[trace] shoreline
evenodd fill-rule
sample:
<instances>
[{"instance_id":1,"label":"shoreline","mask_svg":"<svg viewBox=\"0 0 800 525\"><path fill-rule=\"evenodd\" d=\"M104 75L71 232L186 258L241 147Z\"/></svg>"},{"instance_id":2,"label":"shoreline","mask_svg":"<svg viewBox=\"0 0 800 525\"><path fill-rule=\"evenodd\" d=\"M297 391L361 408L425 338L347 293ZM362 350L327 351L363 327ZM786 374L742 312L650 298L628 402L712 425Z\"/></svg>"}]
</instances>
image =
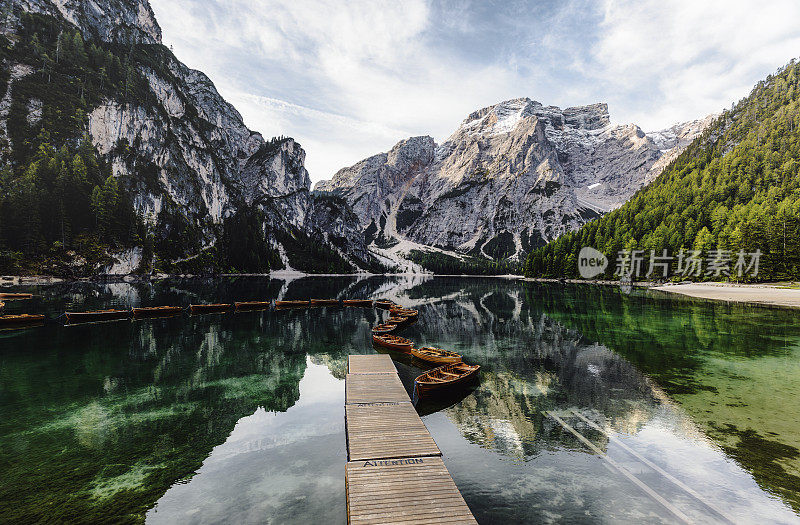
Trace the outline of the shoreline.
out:
<instances>
[{"instance_id":1,"label":"shoreline","mask_svg":"<svg viewBox=\"0 0 800 525\"><path fill-rule=\"evenodd\" d=\"M751 284L723 282L698 282L664 283L642 281L629 283L628 286L676 295L686 298L757 307L763 307L787 309L800 309L800 287L797 283L781 282L768 282ZM525 281L532 282L577 284L586 284L604 286L621 286L620 281L602 280L529 278L524 278Z\"/></svg>"},{"instance_id":2,"label":"shoreline","mask_svg":"<svg viewBox=\"0 0 800 525\"><path fill-rule=\"evenodd\" d=\"M572 284L603 286L621 286L620 281L610 280L561 279L551 278L534 278L511 274L501 275L464 275L421 273L398 273L376 274L369 273L329 274L312 274L296 271L281 271L259 274L217 274L213 275L169 274L137 275L133 274L107 275L79 278L64 278L52 276L0 276L0 288L18 286L40 286L72 282L128 283L157 281L167 279L177 279L247 277L263 277L275 279L288 280L310 277L342 277L365 278L380 276L385 277L426 277L493 278L526 282ZM767 307L800 309L800 284L785 282L770 282L751 284L720 282L701 282L663 283L640 281L625 284L634 288L646 289L696 299L759 307Z\"/></svg>"},{"instance_id":3,"label":"shoreline","mask_svg":"<svg viewBox=\"0 0 800 525\"><path fill-rule=\"evenodd\" d=\"M270 273L236 273L202 274L102 274L86 277L64 277L41 275L0 275L0 288L14 286L34 286L64 283L91 282L99 283L138 282L145 282L169 279L193 279L243 277L258 277L285 280L291 280L309 277L349 277L358 278L381 277L422 277L497 278L511 280L527 280L523 275L506 274L492 275L450 274L417 273L413 272L387 273L372 273L368 272L346 273L308 273L297 271L278 270Z\"/></svg>"},{"instance_id":4,"label":"shoreline","mask_svg":"<svg viewBox=\"0 0 800 525\"><path fill-rule=\"evenodd\" d=\"M800 288L791 288L780 283L743 284L711 282L709 283L692 283L651 286L649 289L698 299L760 307L770 307L796 309L800 308Z\"/></svg>"}]
</instances>

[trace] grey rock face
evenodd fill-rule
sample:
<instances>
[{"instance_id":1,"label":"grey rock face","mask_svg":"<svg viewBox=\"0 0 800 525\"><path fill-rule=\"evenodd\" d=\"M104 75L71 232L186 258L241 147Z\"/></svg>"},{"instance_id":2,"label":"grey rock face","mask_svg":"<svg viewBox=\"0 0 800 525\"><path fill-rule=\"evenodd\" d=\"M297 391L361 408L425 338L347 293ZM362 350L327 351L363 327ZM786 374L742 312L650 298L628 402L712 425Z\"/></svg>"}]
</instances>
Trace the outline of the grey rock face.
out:
<instances>
[{"instance_id":1,"label":"grey rock face","mask_svg":"<svg viewBox=\"0 0 800 525\"><path fill-rule=\"evenodd\" d=\"M329 243L337 252L355 268L378 271L382 270L374 255L368 248L361 230L359 218L351 209L343 199L312 194L309 200L304 221L307 231L311 232L312 238Z\"/></svg>"},{"instance_id":2,"label":"grey rock face","mask_svg":"<svg viewBox=\"0 0 800 525\"><path fill-rule=\"evenodd\" d=\"M392 200L405 191L409 183L419 174L429 167L434 160L435 144L431 137L414 137L401 141L389 153L382 153L364 160L352 167L340 170L332 181L321 182L315 189L321 191L338 193L357 188L358 196L348 200L353 209L360 218L379 217L387 208L386 199Z\"/></svg>"},{"instance_id":3,"label":"grey rock face","mask_svg":"<svg viewBox=\"0 0 800 525\"><path fill-rule=\"evenodd\" d=\"M292 138L268 141L245 126L240 113L220 96L213 83L204 73L187 67L163 47L157 50L162 58L157 71L142 64L135 65L147 82L156 102L126 102L122 96L108 99L89 111L87 129L93 144L109 163L113 172L133 194L136 211L146 219L157 237L166 238L175 234L170 227L177 217L200 233L200 249L216 245L224 220L243 210L261 209L266 220L262 228L267 236L276 231L300 230L309 237L337 249L329 239L346 239L354 244L355 260L370 262L362 231L352 212L320 213L310 194L310 179L304 166L305 152ZM118 43L161 45L161 31L147 0L11 0L12 13L33 12L64 19L80 29L86 40ZM0 125L5 126L8 102L7 94L0 103ZM30 72L14 70L8 90L15 79ZM35 104L30 107L30 119L39 119ZM266 238L266 243L276 244L277 240ZM8 30L13 32L13 15Z\"/></svg>"},{"instance_id":4,"label":"grey rock face","mask_svg":"<svg viewBox=\"0 0 800 525\"><path fill-rule=\"evenodd\" d=\"M437 146L431 137L414 137L398 143L389 153L379 154L337 172L332 180L320 182L315 189L341 195L351 204L370 240L387 239L493 257L518 256L569 230L575 229L589 220L622 204L644 185L652 181L667 163L664 159L673 158L703 130L711 119L678 125L661 132L646 134L636 125L611 125L606 103L563 109L520 97L471 113L447 141Z\"/></svg>"},{"instance_id":5,"label":"grey rock face","mask_svg":"<svg viewBox=\"0 0 800 525\"><path fill-rule=\"evenodd\" d=\"M235 181L235 186L245 203L249 206L262 204L268 201L290 201L292 197L303 196L298 206L290 206L285 209L286 217L294 226L302 226L303 209L310 185L310 178L304 166L305 152L293 139L287 139L276 144L272 143L261 144L256 152L248 158Z\"/></svg>"},{"instance_id":6,"label":"grey rock face","mask_svg":"<svg viewBox=\"0 0 800 525\"><path fill-rule=\"evenodd\" d=\"M11 0L12 4L24 11L63 17L81 30L86 38L97 38L107 42L157 44L161 43L161 29L147 0Z\"/></svg>"}]
</instances>

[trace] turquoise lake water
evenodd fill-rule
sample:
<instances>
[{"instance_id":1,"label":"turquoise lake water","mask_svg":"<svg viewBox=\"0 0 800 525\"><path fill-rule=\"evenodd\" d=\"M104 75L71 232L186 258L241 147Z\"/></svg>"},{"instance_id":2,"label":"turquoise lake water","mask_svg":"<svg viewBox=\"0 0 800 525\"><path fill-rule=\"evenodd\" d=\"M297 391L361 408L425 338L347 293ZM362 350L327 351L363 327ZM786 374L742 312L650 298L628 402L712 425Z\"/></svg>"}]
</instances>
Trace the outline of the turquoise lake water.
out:
<instances>
[{"instance_id":1,"label":"turquoise lake water","mask_svg":"<svg viewBox=\"0 0 800 525\"><path fill-rule=\"evenodd\" d=\"M697 523L800 523L800 315L792 311L703 302L637 290L628 295L612 287L546 284L489 278L404 277L267 279L245 277L106 284L74 283L18 289L36 293L34 300L7 302L6 313L33 312L56 317L66 310L250 300L324 298L387 298L420 311L420 321L402 334L419 344L447 348L482 366L480 383L466 391L417 405L467 503L481 523L681 523L671 508ZM347 354L371 354L370 328L389 314L373 309L330 307L283 311L263 311L118 322L66 327L53 322L38 328L0 332L0 522L339 523L345 522L344 465L346 459L343 404ZM422 370L402 356L393 356L407 389ZM554 415L592 443L593 450L548 414ZM651 490L646 492L612 465L623 468Z\"/></svg>"}]
</instances>

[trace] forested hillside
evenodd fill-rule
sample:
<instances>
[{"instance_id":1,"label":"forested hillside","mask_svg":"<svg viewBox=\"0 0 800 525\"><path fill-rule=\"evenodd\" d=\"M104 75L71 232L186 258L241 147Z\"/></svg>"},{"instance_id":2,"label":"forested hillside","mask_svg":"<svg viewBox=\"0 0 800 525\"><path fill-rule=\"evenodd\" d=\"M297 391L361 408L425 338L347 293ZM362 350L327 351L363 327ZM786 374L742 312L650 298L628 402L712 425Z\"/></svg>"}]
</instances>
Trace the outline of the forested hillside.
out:
<instances>
[{"instance_id":1,"label":"forested hillside","mask_svg":"<svg viewBox=\"0 0 800 525\"><path fill-rule=\"evenodd\" d=\"M526 274L536 277L574 277L578 275L578 254L583 246L592 246L610 258L604 277L613 277L618 252L622 250L643 250L647 260L651 250L660 255L665 248L673 257L681 250L699 250L704 258L710 257L712 250L726 250L735 256L741 250L750 253L761 250L758 280L800 278L800 95L800 64L793 60L788 65L755 86L750 95L725 112L648 186L642 189L625 205L575 231L562 236L530 254L526 262ZM705 273L693 279L720 278ZM676 273L677 261L673 261L672 274Z\"/></svg>"},{"instance_id":2,"label":"forested hillside","mask_svg":"<svg viewBox=\"0 0 800 525\"><path fill-rule=\"evenodd\" d=\"M18 63L20 68L31 67L38 71L17 80L9 94L10 102L6 124L8 140L0 144L4 158L8 161L0 170L0 268L6 271L19 271L24 261L35 259L49 267L40 269L55 273L71 273L64 265L66 251L74 250L82 256L72 260L77 265L98 263L108 248L119 248L143 243L144 226L133 210L130 195L111 174L111 169L97 155L86 134L86 110L99 102L103 96L120 93L127 99L145 96L149 91L146 83L130 64L130 56L85 43L79 31L67 29L51 17L27 15L16 42L0 35L0 60ZM5 93L10 79L8 69L1 68L0 93ZM37 108L28 107L28 100L40 101Z\"/></svg>"}]
</instances>

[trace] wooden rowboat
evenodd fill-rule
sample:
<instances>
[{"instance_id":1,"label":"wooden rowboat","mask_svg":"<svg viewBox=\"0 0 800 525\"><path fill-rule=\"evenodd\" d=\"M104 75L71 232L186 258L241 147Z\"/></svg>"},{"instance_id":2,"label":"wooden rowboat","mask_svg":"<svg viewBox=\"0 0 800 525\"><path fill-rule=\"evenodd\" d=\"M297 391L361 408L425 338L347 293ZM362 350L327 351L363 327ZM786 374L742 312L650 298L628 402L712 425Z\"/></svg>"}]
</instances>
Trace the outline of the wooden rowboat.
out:
<instances>
[{"instance_id":1,"label":"wooden rowboat","mask_svg":"<svg viewBox=\"0 0 800 525\"><path fill-rule=\"evenodd\" d=\"M407 317L397 316L392 316L387 319L386 323L394 324L399 326L401 325L405 325L409 323L411 319Z\"/></svg>"},{"instance_id":2,"label":"wooden rowboat","mask_svg":"<svg viewBox=\"0 0 800 525\"><path fill-rule=\"evenodd\" d=\"M420 348L413 348L410 350L411 354L420 359L427 362L441 364L439 365L462 362L462 356L454 352L431 347L422 347Z\"/></svg>"},{"instance_id":3,"label":"wooden rowboat","mask_svg":"<svg viewBox=\"0 0 800 525\"><path fill-rule=\"evenodd\" d=\"M298 300L291 300L277 301L276 299L275 303L276 307L281 308L291 307L289 308L307 307L311 305L310 301Z\"/></svg>"},{"instance_id":4,"label":"wooden rowboat","mask_svg":"<svg viewBox=\"0 0 800 525\"><path fill-rule=\"evenodd\" d=\"M460 362L459 363L449 364L433 369L419 376L415 380L415 391L418 395L422 396L434 390L460 386L462 386L477 378L480 367L479 365L470 365Z\"/></svg>"},{"instance_id":5,"label":"wooden rowboat","mask_svg":"<svg viewBox=\"0 0 800 525\"><path fill-rule=\"evenodd\" d=\"M413 342L407 339L397 336L386 334L373 334L372 338L374 344L393 350L408 353L413 346Z\"/></svg>"},{"instance_id":6,"label":"wooden rowboat","mask_svg":"<svg viewBox=\"0 0 800 525\"><path fill-rule=\"evenodd\" d=\"M182 308L175 306L159 306L157 307L151 307L133 308L132 313L134 318L138 318L157 317L177 315L182 312Z\"/></svg>"},{"instance_id":7,"label":"wooden rowboat","mask_svg":"<svg viewBox=\"0 0 800 525\"><path fill-rule=\"evenodd\" d=\"M5 300L18 300L31 299L33 296L33 294L27 293L0 293L0 299Z\"/></svg>"},{"instance_id":8,"label":"wooden rowboat","mask_svg":"<svg viewBox=\"0 0 800 525\"><path fill-rule=\"evenodd\" d=\"M374 307L381 309L388 310L394 307L397 307L397 305L391 301L387 300L378 300L374 301Z\"/></svg>"},{"instance_id":9,"label":"wooden rowboat","mask_svg":"<svg viewBox=\"0 0 800 525\"><path fill-rule=\"evenodd\" d=\"M335 306L340 304L339 300L333 299L311 299L309 303L313 306Z\"/></svg>"},{"instance_id":10,"label":"wooden rowboat","mask_svg":"<svg viewBox=\"0 0 800 525\"><path fill-rule=\"evenodd\" d=\"M190 313L194 314L211 313L216 313L228 311L235 306L232 304L198 304L194 305L189 306Z\"/></svg>"},{"instance_id":11,"label":"wooden rowboat","mask_svg":"<svg viewBox=\"0 0 800 525\"><path fill-rule=\"evenodd\" d=\"M34 324L40 324L44 322L46 316L37 314L36 315L28 314L20 314L16 315L8 315L0 316L0 327L18 326Z\"/></svg>"},{"instance_id":12,"label":"wooden rowboat","mask_svg":"<svg viewBox=\"0 0 800 525\"><path fill-rule=\"evenodd\" d=\"M110 321L127 319L131 317L132 313L130 310L126 310L106 309L108 310L103 310L83 312L65 312L67 323L83 323L105 321Z\"/></svg>"},{"instance_id":13,"label":"wooden rowboat","mask_svg":"<svg viewBox=\"0 0 800 525\"><path fill-rule=\"evenodd\" d=\"M398 328L396 324L388 323L382 323L372 328L372 334L386 334L394 331Z\"/></svg>"},{"instance_id":14,"label":"wooden rowboat","mask_svg":"<svg viewBox=\"0 0 800 525\"><path fill-rule=\"evenodd\" d=\"M374 301L363 299L352 299L348 300L343 300L343 304L346 306L369 307L372 307Z\"/></svg>"},{"instance_id":15,"label":"wooden rowboat","mask_svg":"<svg viewBox=\"0 0 800 525\"><path fill-rule=\"evenodd\" d=\"M247 301L243 302L238 302L234 303L235 310L251 310L268 309L271 305L271 301Z\"/></svg>"},{"instance_id":16,"label":"wooden rowboat","mask_svg":"<svg viewBox=\"0 0 800 525\"><path fill-rule=\"evenodd\" d=\"M397 316L407 317L416 319L418 315L418 311L413 309L393 308L389 311L392 315Z\"/></svg>"}]
</instances>

